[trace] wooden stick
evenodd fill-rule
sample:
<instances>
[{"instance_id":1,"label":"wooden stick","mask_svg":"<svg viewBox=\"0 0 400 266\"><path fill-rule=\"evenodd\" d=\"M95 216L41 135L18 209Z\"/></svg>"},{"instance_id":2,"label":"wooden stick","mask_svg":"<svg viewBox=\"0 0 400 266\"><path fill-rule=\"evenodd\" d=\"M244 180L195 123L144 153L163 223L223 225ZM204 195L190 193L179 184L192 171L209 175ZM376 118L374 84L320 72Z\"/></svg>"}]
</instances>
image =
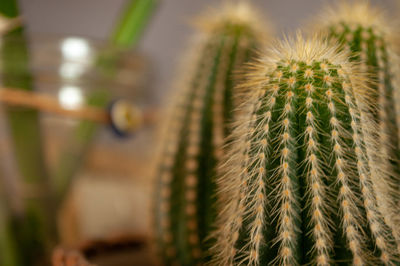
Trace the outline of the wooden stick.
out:
<instances>
[{"instance_id":1,"label":"wooden stick","mask_svg":"<svg viewBox=\"0 0 400 266\"><path fill-rule=\"evenodd\" d=\"M65 108L54 98L48 95L41 93L9 88L0 88L0 101L8 105L34 108L44 112L53 113L73 118L92 121L103 124L111 124L111 119L109 113L105 110L101 108L86 105L75 109L69 109ZM156 119L156 111L151 109L143 113L143 120L146 125L153 123Z\"/></svg>"},{"instance_id":2,"label":"wooden stick","mask_svg":"<svg viewBox=\"0 0 400 266\"><path fill-rule=\"evenodd\" d=\"M62 106L59 102L52 97L47 95L35 92L20 90L6 88L0 89L0 101L10 105L28 107L51 113L55 113L57 114L75 118L93 121L98 123L109 124L110 122L110 117L107 111L103 109L89 106L85 106L74 109L67 109Z\"/></svg>"}]
</instances>

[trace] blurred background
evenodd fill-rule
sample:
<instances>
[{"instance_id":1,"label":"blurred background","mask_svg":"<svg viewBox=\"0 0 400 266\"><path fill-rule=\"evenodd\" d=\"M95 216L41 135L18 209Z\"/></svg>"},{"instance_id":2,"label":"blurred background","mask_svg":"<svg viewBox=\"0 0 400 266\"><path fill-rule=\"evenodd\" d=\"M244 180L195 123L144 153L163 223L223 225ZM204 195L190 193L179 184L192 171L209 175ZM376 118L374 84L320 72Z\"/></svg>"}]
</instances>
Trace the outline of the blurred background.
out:
<instances>
[{"instance_id":1,"label":"blurred background","mask_svg":"<svg viewBox=\"0 0 400 266\"><path fill-rule=\"evenodd\" d=\"M34 40L30 48L34 51L32 61L34 72L41 91L57 97L62 104L73 107L80 104L82 94L87 94L105 84L115 89L112 98L126 98L145 106L158 106L173 89L172 86L180 59L194 30L191 25L191 20L206 9L215 7L220 2L215 0L163 0L154 14L139 43L137 49L125 57L126 62L117 69L118 83L104 83L103 77L97 73L75 78L76 70L89 68L75 57L92 57L104 49L99 43L107 39L126 0L19 0L20 5L30 38ZM58 219L62 245L73 247L86 247L99 240L113 241L117 242L127 237L132 241L146 239L150 229L151 177L151 163L155 157L154 145L156 138L153 125L128 138L120 139L104 127L99 130L94 141L83 157L72 155L72 161L80 161L76 177L64 197ZM272 24L278 36L292 32L306 23L326 4L335 1L331 0L253 0L256 6ZM46 163L53 172L62 153L77 125L77 121L48 114L41 117L45 142ZM20 187L12 176L18 175L14 159L9 155L14 152L8 140L4 112L0 116L0 132L2 160L0 164L6 180L6 194L12 195L11 206L17 213L21 206L21 197L16 196L32 190ZM390 13L397 8L396 0L373 0ZM130 258L132 265L146 265L143 261ZM69 47L73 47L82 54L68 54ZM120 265L114 257L110 265Z\"/></svg>"},{"instance_id":2,"label":"blurred background","mask_svg":"<svg viewBox=\"0 0 400 266\"><path fill-rule=\"evenodd\" d=\"M170 88L171 81L173 80L175 67L182 52L185 48L185 41L190 37L193 30L190 24L191 19L206 8L214 8L220 1L210 0L163 0L145 33L139 45L139 49L149 56L157 73L154 84L157 89L157 99L161 98ZM114 21L124 3L124 0L59 0L55 1L49 0L21 0L21 4L32 32L62 34L85 36L102 39L110 32ZM327 3L333 3L338 0L304 0L300 1L294 0L253 0L268 20L272 22L278 34L288 33L300 27L306 23ZM386 8L389 13L395 9L397 0L372 0L371 2Z\"/></svg>"}]
</instances>

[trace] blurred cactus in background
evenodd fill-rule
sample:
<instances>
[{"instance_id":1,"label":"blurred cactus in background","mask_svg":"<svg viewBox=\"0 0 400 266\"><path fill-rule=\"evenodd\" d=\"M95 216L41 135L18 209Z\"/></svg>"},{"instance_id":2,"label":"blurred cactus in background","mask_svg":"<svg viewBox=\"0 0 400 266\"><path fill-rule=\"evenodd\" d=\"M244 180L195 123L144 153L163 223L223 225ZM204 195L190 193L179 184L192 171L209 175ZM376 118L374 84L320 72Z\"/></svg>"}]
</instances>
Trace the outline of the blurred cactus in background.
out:
<instances>
[{"instance_id":1,"label":"blurred cactus in background","mask_svg":"<svg viewBox=\"0 0 400 266\"><path fill-rule=\"evenodd\" d=\"M382 152L373 149L376 145L374 135L379 126L371 116L371 110L376 110L374 88L368 87L367 74L348 61L348 55L336 46L331 46L316 37L305 41L299 34L295 40L290 39L277 44L256 63L243 86L249 91L248 102L245 106L246 114L239 120L232 136L232 145L225 158L224 175L219 178L220 213L216 235L218 240L214 248L214 263L220 265L265 265L269 264L286 265L329 265L340 263L359 265L392 265L398 262L400 253L392 231L379 209L376 197L376 186L372 179L378 173L382 179L388 178L378 159Z\"/></svg>"},{"instance_id":2,"label":"blurred cactus in background","mask_svg":"<svg viewBox=\"0 0 400 266\"><path fill-rule=\"evenodd\" d=\"M376 137L379 139L377 149L381 149L381 160L386 166L383 171L389 172L394 171L390 181L384 182L378 177L374 179L381 202L380 206L383 213L389 217L390 226L400 233L400 207L399 203L400 179L400 107L399 59L394 50L394 43L399 37L399 32L394 26L392 22L386 20L386 14L378 8L374 7L367 1L356 1L352 3L342 2L338 5L329 7L320 17L318 29L333 42L339 42L342 48L351 54L350 60L356 62L362 71L369 74L370 86L375 91L375 96L371 99L371 103L378 103L377 107L372 110L373 118L378 125ZM400 244L400 235L397 233L397 239Z\"/></svg>"},{"instance_id":3,"label":"blurred cactus in background","mask_svg":"<svg viewBox=\"0 0 400 266\"><path fill-rule=\"evenodd\" d=\"M216 166L224 153L225 137L230 133L234 112L241 100L238 96L238 91L233 88L237 82L233 74L254 56L255 49L259 48L267 35L266 29L253 9L248 4L240 3L223 6L219 12L208 13L198 21L199 32L193 39L191 53L184 62L183 68L179 74L182 80L168 117L163 138L163 147L158 167L155 200L155 232L158 249L162 262L168 265L176 263L184 265L195 265L207 259L208 254L204 253L212 241L205 238L213 227L216 214L215 206Z\"/></svg>"}]
</instances>

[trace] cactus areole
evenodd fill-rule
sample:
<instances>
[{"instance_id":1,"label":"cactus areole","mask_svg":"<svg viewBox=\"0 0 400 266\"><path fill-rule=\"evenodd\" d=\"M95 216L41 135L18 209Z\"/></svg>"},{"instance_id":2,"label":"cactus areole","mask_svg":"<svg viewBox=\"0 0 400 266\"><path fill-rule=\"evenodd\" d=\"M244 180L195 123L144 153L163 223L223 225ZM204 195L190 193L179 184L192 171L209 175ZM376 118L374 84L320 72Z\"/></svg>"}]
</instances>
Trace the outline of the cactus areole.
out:
<instances>
[{"instance_id":1,"label":"cactus areole","mask_svg":"<svg viewBox=\"0 0 400 266\"><path fill-rule=\"evenodd\" d=\"M259 30L260 21L255 18L254 12L244 3L225 7L220 11L212 16L208 15L201 19L200 27L201 31L194 40L191 56L185 61L184 68L181 74L184 80L179 88L177 97L174 101L163 142L164 146L160 162L158 166L155 211L155 230L158 249L163 264L170 265L176 263L183 265L195 265L208 259L206 251L212 242L206 239L215 221L216 166L223 154L224 139L231 131L230 125L234 116L233 110L237 104L233 96L236 81L234 75L244 63L250 59L255 49L259 47L264 34L264 29Z\"/></svg>"},{"instance_id":2,"label":"cactus areole","mask_svg":"<svg viewBox=\"0 0 400 266\"><path fill-rule=\"evenodd\" d=\"M232 137L233 141L223 167L225 174L219 178L220 213L218 223L217 242L213 249L215 265L331 265L335 264L372 265L391 264L398 261L399 254L393 233L378 209L371 172L379 172L379 164L373 159L379 156L371 143L375 141L373 133L377 125L370 113L373 91L365 83L366 76L347 60L347 54L317 38L305 40L298 34L297 39L284 41L276 45L252 67L252 73L244 85L249 91L248 102L245 106L246 114L239 120Z\"/></svg>"}]
</instances>

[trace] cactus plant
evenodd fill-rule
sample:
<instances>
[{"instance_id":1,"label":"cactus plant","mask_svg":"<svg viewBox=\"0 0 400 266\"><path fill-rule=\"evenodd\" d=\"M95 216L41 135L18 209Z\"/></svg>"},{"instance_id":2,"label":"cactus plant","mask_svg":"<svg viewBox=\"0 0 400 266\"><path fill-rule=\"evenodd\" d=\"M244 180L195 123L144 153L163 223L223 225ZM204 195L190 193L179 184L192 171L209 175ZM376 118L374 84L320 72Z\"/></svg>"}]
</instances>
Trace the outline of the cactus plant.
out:
<instances>
[{"instance_id":1,"label":"cactus plant","mask_svg":"<svg viewBox=\"0 0 400 266\"><path fill-rule=\"evenodd\" d=\"M367 75L348 60L348 54L316 37L305 41L299 34L296 39L289 39L278 43L253 66L253 71L243 85L248 92L248 103L244 105L245 114L239 119L232 135L233 140L223 166L224 172L218 180L219 186L218 190L220 214L218 220L217 241L214 247L214 264L219 265L304 265L308 264L317 265L347 264L362 265L390 265L398 262L399 254L393 233L379 210L375 192L376 186L372 181L372 172L379 173L383 179L388 178L377 160L380 151L374 150L374 132L378 127L370 113L373 107L374 90L367 85Z\"/></svg>"},{"instance_id":2,"label":"cactus plant","mask_svg":"<svg viewBox=\"0 0 400 266\"><path fill-rule=\"evenodd\" d=\"M379 107L372 110L375 121L379 124L379 149L381 149L383 158L387 161L386 168L391 168L395 172L387 184L376 178L377 186L381 201L382 211L389 217L388 221L394 222L390 226L395 229L400 229L400 207L399 203L400 179L400 119L400 89L398 79L398 57L394 51L394 41L398 36L397 31L386 19L383 10L373 7L366 1L357 1L353 3L342 2L338 5L328 7L320 22L319 30L332 41L341 43L342 48L352 53L351 60L358 62L362 70L369 73L372 80L370 85L376 92L375 96L371 101L378 103ZM399 242L400 235L396 235Z\"/></svg>"},{"instance_id":3,"label":"cactus plant","mask_svg":"<svg viewBox=\"0 0 400 266\"><path fill-rule=\"evenodd\" d=\"M181 76L184 78L166 124L166 131L163 137L163 148L157 167L157 182L154 209L156 245L163 262L168 265L176 263L187 265L194 265L209 258L204 252L210 246L211 240L205 240L211 228L216 216L214 205L216 185L215 181L216 171L215 167L223 153L224 138L231 130L229 123L233 118L234 114L233 109L239 102L234 99L233 95L238 93L233 89L237 80L232 75L253 55L253 51L263 42L265 28L260 27L260 22L251 7L242 2L225 6L218 12L204 16L199 22L200 34L194 38L194 47L188 59L183 66L185 68Z\"/></svg>"}]
</instances>

